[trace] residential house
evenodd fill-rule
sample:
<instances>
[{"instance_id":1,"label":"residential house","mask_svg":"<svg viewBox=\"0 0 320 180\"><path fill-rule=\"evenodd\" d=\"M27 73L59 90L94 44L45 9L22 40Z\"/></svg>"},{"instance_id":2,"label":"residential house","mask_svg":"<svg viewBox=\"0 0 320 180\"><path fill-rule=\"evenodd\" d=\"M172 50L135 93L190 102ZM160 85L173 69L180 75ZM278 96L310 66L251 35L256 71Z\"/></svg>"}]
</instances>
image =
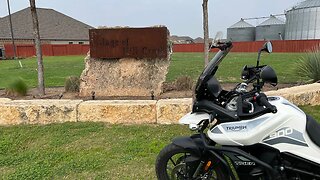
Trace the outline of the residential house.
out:
<instances>
[{"instance_id":1,"label":"residential house","mask_svg":"<svg viewBox=\"0 0 320 180\"><path fill-rule=\"evenodd\" d=\"M89 44L89 29L92 29L93 27L52 9L41 8L37 8L38 19L39 19L40 36L42 44ZM34 44L33 26L31 12L31 8L27 8L12 14L12 22L14 38L16 44ZM0 45L11 43L11 35L9 21L9 16L5 16L7 17L0 18Z\"/></svg>"}]
</instances>

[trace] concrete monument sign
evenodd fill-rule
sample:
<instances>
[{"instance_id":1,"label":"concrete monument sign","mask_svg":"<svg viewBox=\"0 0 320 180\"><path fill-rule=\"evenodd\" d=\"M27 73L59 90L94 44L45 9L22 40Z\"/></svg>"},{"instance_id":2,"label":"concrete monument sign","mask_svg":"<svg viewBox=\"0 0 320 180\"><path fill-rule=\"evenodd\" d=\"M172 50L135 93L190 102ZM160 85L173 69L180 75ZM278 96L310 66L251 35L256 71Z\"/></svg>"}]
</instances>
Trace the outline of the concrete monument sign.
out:
<instances>
[{"instance_id":1,"label":"concrete monument sign","mask_svg":"<svg viewBox=\"0 0 320 180\"><path fill-rule=\"evenodd\" d=\"M85 97L89 97L94 93L96 97L115 96L143 96L160 95L162 88L162 84L165 80L168 68L170 62L169 45L168 41L169 33L166 27L153 27L149 28L109 28L93 30L90 31L90 53L85 59L85 68L81 75L80 88L80 96Z\"/></svg>"}]
</instances>

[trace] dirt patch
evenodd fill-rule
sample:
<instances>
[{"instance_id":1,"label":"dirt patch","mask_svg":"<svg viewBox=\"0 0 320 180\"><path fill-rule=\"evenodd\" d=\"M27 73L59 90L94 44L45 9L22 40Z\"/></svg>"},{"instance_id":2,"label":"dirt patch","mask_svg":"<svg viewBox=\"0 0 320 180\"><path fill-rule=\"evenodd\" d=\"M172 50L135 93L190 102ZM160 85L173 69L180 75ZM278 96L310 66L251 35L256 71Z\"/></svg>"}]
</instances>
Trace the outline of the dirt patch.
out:
<instances>
[{"instance_id":1,"label":"dirt patch","mask_svg":"<svg viewBox=\"0 0 320 180\"><path fill-rule=\"evenodd\" d=\"M7 96L4 89L0 90L0 98L8 98L16 100L20 100L43 99L73 99L92 100L93 98L97 100L143 100L152 99L152 95L148 96L131 97L125 96L120 97L104 96L99 96L99 94L95 94L95 96L79 97L79 93L73 93L65 92L65 91L64 87L49 87L51 88L46 88L46 95L44 96L39 96L38 90L35 88L29 89L27 96L13 97L15 96ZM193 91L178 91L174 90L174 89L170 83L168 84L164 84L164 93L157 97L154 97L154 99L163 99L184 98L191 98L193 94ZM268 91L280 89L299 85L301 84L280 84L276 87L273 87L269 85L265 85L263 91ZM222 85L223 89L228 90L229 90L233 89L236 85L236 83L224 83L220 85Z\"/></svg>"}]
</instances>

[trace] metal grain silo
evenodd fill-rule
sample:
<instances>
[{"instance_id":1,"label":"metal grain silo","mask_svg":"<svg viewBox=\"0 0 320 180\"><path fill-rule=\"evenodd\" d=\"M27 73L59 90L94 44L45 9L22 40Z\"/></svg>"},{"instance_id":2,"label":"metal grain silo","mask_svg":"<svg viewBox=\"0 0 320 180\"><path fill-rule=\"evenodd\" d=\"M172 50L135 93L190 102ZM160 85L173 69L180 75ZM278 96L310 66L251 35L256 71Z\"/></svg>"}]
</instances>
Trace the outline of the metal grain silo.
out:
<instances>
[{"instance_id":1,"label":"metal grain silo","mask_svg":"<svg viewBox=\"0 0 320 180\"><path fill-rule=\"evenodd\" d=\"M227 39L233 41L233 42L248 41L254 41L255 39L255 27L241 19L240 21L233 25L229 28L227 30Z\"/></svg>"},{"instance_id":2,"label":"metal grain silo","mask_svg":"<svg viewBox=\"0 0 320 180\"><path fill-rule=\"evenodd\" d=\"M260 24L256 27L256 38L255 36L256 41L263 40L283 40L283 38L282 38L285 34L285 22L279 19L272 15L271 14L270 18Z\"/></svg>"},{"instance_id":3,"label":"metal grain silo","mask_svg":"<svg viewBox=\"0 0 320 180\"><path fill-rule=\"evenodd\" d=\"M286 28L285 39L288 40L293 40L314 39L320 39L320 0L306 0L294 7L290 10L286 12Z\"/></svg>"}]
</instances>

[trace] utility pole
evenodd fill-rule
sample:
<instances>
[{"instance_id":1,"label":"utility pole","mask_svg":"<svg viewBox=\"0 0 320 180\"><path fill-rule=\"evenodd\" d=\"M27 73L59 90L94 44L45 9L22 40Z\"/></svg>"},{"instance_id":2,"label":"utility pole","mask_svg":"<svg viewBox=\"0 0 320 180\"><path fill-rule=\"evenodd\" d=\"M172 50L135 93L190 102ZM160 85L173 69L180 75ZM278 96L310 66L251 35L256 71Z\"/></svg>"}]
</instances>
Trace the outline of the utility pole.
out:
<instances>
[{"instance_id":1,"label":"utility pole","mask_svg":"<svg viewBox=\"0 0 320 180\"><path fill-rule=\"evenodd\" d=\"M11 33L12 43L14 53L14 57L15 61L17 59L17 55L15 43L13 30L12 21L11 15L10 4L9 0L7 0L8 11L9 15L9 19L10 29ZM21 68L23 67L21 61L19 60L18 59L20 67Z\"/></svg>"},{"instance_id":2,"label":"utility pole","mask_svg":"<svg viewBox=\"0 0 320 180\"><path fill-rule=\"evenodd\" d=\"M37 58L38 68L38 87L39 93L41 96L45 95L44 75L44 69L42 56L41 43L40 38L39 25L38 18L36 10L35 0L29 0L30 2L30 6L33 23L33 29L35 44Z\"/></svg>"}]
</instances>

